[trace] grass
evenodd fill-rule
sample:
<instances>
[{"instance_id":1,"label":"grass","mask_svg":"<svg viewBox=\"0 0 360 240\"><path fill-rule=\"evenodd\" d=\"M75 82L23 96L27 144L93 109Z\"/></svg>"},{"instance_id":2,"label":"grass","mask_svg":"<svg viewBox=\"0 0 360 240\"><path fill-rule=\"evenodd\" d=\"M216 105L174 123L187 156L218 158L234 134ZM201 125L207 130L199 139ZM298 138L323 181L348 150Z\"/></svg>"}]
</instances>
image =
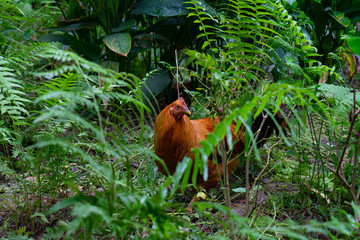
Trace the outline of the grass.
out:
<instances>
[{"instance_id":1,"label":"grass","mask_svg":"<svg viewBox=\"0 0 360 240\"><path fill-rule=\"evenodd\" d=\"M138 152L134 152L128 156L129 165L123 160L116 158L103 158L93 150L87 151L94 161L111 167L101 173L105 173L112 169L114 176L107 179L105 175L100 175L91 163L71 154L61 146L51 145L37 149L31 149L18 156L18 160L21 164L14 170L8 167L3 167L1 203L6 207L2 211L2 222L1 235L10 238L14 236L26 238L30 236L35 237L64 237L66 232L73 227L74 218L69 216L70 210L78 214L90 207L107 208L100 202L109 199L114 199L110 206L122 211L131 211L132 207L122 210L119 204L123 201L106 195L113 194L132 193L151 199L149 203L161 203L161 208L167 216L186 226L183 230L183 236L203 236L203 234L216 238L227 234L229 230L225 220L225 216L216 204L224 204L222 189L218 187L210 191L207 200L199 203L199 209L192 213L187 213L184 208L193 195L190 187L184 197L179 191L172 198L158 198L160 193L167 195L167 188L162 185L168 180L156 170L156 165L151 156ZM309 181L316 163L308 165L294 157L292 149L282 143L273 148L270 155L269 164L256 184L262 186L253 199L252 205L254 209L246 222L263 231L270 225L269 232L264 235L270 237L271 228L279 226L291 229L291 224L286 222L290 219L304 225L314 219L320 222L329 221L331 214L337 214L337 210L329 211L336 204L332 202L328 203L320 193L310 188L304 180ZM127 236L151 238L155 236L166 237L148 231L153 229L157 220L149 215L150 219L143 218L141 213L132 212L129 220L139 217L146 220L143 227L137 227L125 232ZM268 147L276 143L277 139L273 137L260 152L260 162L253 160L251 170L253 178L259 175L265 165L268 154ZM244 194L232 192L232 209L241 216L245 216ZM88 207L69 204L48 216L47 212L55 204L78 195L84 196L76 200ZM153 152L152 129L148 126L144 132L143 146L146 151ZM244 186L243 166L240 166L232 178L232 189ZM107 227L95 227L92 233L93 238L107 238L116 236L107 231ZM87 218L80 218L86 228L74 229L69 238L87 238L86 226ZM303 229L294 231L305 236L309 239L316 239L322 234L306 234ZM281 230L275 230L273 237L282 237ZM85 135L79 136L79 140L83 141L91 135ZM320 142L321 146L327 147L327 142ZM4 174L7 168L11 173ZM312 152L307 152L309 159ZM110 184L113 179L114 189ZM91 196L98 196L91 201ZM138 139L137 135L132 138ZM135 200L126 199L131 202Z\"/></svg>"}]
</instances>

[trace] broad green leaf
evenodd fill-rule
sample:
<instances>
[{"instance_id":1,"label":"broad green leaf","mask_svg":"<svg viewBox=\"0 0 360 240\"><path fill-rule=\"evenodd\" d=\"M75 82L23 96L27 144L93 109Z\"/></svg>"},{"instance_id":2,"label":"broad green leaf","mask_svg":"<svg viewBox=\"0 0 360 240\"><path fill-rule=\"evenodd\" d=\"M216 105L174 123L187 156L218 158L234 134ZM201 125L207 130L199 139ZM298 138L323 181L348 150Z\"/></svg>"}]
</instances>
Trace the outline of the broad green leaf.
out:
<instances>
[{"instance_id":1,"label":"broad green leaf","mask_svg":"<svg viewBox=\"0 0 360 240\"><path fill-rule=\"evenodd\" d=\"M339 23L345 27L348 27L349 26L351 22L349 18L344 16L346 15L342 12L332 11L333 12L329 12L330 16L332 17Z\"/></svg>"},{"instance_id":2,"label":"broad green leaf","mask_svg":"<svg viewBox=\"0 0 360 240\"><path fill-rule=\"evenodd\" d=\"M230 125L226 125L227 139L228 148L231 150L233 149L233 142L231 129Z\"/></svg>"},{"instance_id":3,"label":"broad green leaf","mask_svg":"<svg viewBox=\"0 0 360 240\"><path fill-rule=\"evenodd\" d=\"M347 43L349 47L355 54L360 55L360 37L352 36L348 36L346 39Z\"/></svg>"},{"instance_id":4,"label":"broad green leaf","mask_svg":"<svg viewBox=\"0 0 360 240\"><path fill-rule=\"evenodd\" d=\"M142 0L138 2L133 10L134 15L135 14L145 14L153 16L164 16L168 17L173 16L186 15L190 12L187 8L187 6L184 2L186 1L180 0Z\"/></svg>"},{"instance_id":5,"label":"broad green leaf","mask_svg":"<svg viewBox=\"0 0 360 240\"><path fill-rule=\"evenodd\" d=\"M157 96L159 94L164 91L164 90L171 82L171 80L169 76L168 71L162 70L158 71L156 71L152 72L148 78L146 80L145 84L141 86L141 90L144 97L149 99L153 96Z\"/></svg>"},{"instance_id":6,"label":"broad green leaf","mask_svg":"<svg viewBox=\"0 0 360 240\"><path fill-rule=\"evenodd\" d=\"M191 8L192 5L188 4L186 0L139 0L133 10L133 14L145 14L153 16L162 16L166 17L175 16L186 15L190 13L189 7ZM198 5L205 9L205 11L211 14L216 14L216 11L209 5L202 0L198 0Z\"/></svg>"},{"instance_id":7,"label":"broad green leaf","mask_svg":"<svg viewBox=\"0 0 360 240\"><path fill-rule=\"evenodd\" d=\"M79 195L75 195L75 196L64 200L64 201L59 202L53 206L48 210L47 214L52 214L66 207L68 207L74 205L74 204L79 202L84 198L85 198L83 194L82 196L81 192Z\"/></svg>"},{"instance_id":8,"label":"broad green leaf","mask_svg":"<svg viewBox=\"0 0 360 240\"><path fill-rule=\"evenodd\" d=\"M192 163L192 159L188 157L186 157L181 161L183 162L178 163L173 179L173 183L172 188L171 195L173 195L177 189L180 182L184 174L187 176L184 176L183 181L182 192L184 187L189 178Z\"/></svg>"},{"instance_id":9,"label":"broad green leaf","mask_svg":"<svg viewBox=\"0 0 360 240\"><path fill-rule=\"evenodd\" d=\"M355 58L352 54L346 53L345 52L346 59L347 59L349 63L350 73L350 77L352 77L355 73L356 69L356 65ZM357 45L356 47L358 47Z\"/></svg>"},{"instance_id":10,"label":"broad green leaf","mask_svg":"<svg viewBox=\"0 0 360 240\"><path fill-rule=\"evenodd\" d=\"M240 193L245 193L246 191L247 190L243 187L239 187L239 188L232 189L233 192Z\"/></svg>"},{"instance_id":11,"label":"broad green leaf","mask_svg":"<svg viewBox=\"0 0 360 240\"><path fill-rule=\"evenodd\" d=\"M191 150L191 151L195 153L195 158L193 171L192 176L192 184L193 182L194 186L196 186L196 182L199 169L199 167L200 157L201 153L199 148L195 148Z\"/></svg>"},{"instance_id":12,"label":"broad green leaf","mask_svg":"<svg viewBox=\"0 0 360 240\"><path fill-rule=\"evenodd\" d=\"M49 223L49 222L44 214L37 212L33 214L29 217L32 218L34 218L39 217L43 222L48 223Z\"/></svg>"},{"instance_id":13,"label":"broad green leaf","mask_svg":"<svg viewBox=\"0 0 360 240\"><path fill-rule=\"evenodd\" d=\"M359 217L360 217L360 207L359 206L355 206L357 205L353 202L351 204L354 210L355 214Z\"/></svg>"},{"instance_id":14,"label":"broad green leaf","mask_svg":"<svg viewBox=\"0 0 360 240\"><path fill-rule=\"evenodd\" d=\"M129 32L123 32L121 33L117 33L109 35L106 35L104 38L104 42L109 49L118 54L123 56L127 56L131 48L131 38Z\"/></svg>"},{"instance_id":15,"label":"broad green leaf","mask_svg":"<svg viewBox=\"0 0 360 240\"><path fill-rule=\"evenodd\" d=\"M200 167L200 172L203 176L203 178L206 182L208 179L208 156L202 148L198 149L200 150L202 161L202 167Z\"/></svg>"}]
</instances>

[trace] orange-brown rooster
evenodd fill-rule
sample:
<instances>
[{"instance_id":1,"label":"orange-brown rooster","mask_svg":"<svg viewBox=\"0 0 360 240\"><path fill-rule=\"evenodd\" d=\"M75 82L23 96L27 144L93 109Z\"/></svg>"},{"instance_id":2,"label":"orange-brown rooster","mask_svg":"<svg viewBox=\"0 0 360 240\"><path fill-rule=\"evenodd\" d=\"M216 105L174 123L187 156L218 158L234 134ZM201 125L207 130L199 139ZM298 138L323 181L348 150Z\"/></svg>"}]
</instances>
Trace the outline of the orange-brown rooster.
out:
<instances>
[{"instance_id":1,"label":"orange-brown rooster","mask_svg":"<svg viewBox=\"0 0 360 240\"><path fill-rule=\"evenodd\" d=\"M186 155L194 160L194 156L190 149L200 146L200 141L206 139L208 133L213 132L215 125L219 123L219 119L216 117L213 122L210 118L204 118L195 120L191 120L187 117L191 114L183 98L179 98L162 110L156 119L154 129L154 142L155 152L164 162L171 175L174 174L178 163L182 161ZM202 176L197 176L197 187L203 188L207 191L217 185L220 181L220 177L222 177L224 172L219 155L217 158L218 164L213 163L210 155L208 162L208 180L204 181ZM234 145L231 157L228 164L228 171L230 175L238 164L238 156L243 152L245 139L244 131L241 127L239 131L235 136L235 122L231 126L232 137ZM259 135L258 142L263 139L262 143L272 134L273 130L278 130L270 117L265 122ZM156 160L156 164L160 172L167 176L167 173L161 163ZM262 120L258 117L254 122L255 129L253 130L254 134L259 127ZM279 121L284 120L279 113L275 118ZM197 200L195 195L191 203ZM282 123L282 127L286 126Z\"/></svg>"}]
</instances>

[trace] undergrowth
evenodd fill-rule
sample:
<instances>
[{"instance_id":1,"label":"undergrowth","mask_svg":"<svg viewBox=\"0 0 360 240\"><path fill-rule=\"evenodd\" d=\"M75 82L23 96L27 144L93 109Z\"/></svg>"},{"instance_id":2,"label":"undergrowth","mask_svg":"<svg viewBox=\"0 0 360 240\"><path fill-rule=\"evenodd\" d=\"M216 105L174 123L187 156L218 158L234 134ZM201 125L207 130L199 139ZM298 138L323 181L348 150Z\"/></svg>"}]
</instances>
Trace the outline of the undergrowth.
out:
<instances>
[{"instance_id":1,"label":"undergrowth","mask_svg":"<svg viewBox=\"0 0 360 240\"><path fill-rule=\"evenodd\" d=\"M184 159L173 176L160 176L155 165L152 122L157 113L152 105L146 105L140 85L146 82L132 74L116 72L84 58L59 43L29 43L32 27L41 11L31 11L30 2L17 5L1 0L3 28L7 30L1 34L0 78L0 204L0 239L127 239L131 238L168 239L206 238L223 239L233 235L243 239L354 239L358 237L360 211L359 204L358 156L359 138L359 105L357 87L349 88L354 82L343 80L334 69L320 63L315 48L279 1L230 1L223 12L212 16L196 1L190 1L191 17L195 18L204 39L202 52L192 49L182 53L184 67L171 68L198 82L201 86L187 91L193 100L192 108L201 116L220 116L222 121L195 152L197 157L199 171L206 171L207 156L216 151L220 140L232 145L231 139L225 137L229 125L234 121L247 127L247 143L254 142L256 134L251 131L249 117L276 110L284 111L278 106L285 102L290 113L285 112L289 127L287 136L283 133L267 142L264 148L251 150L250 143L246 148L244 156L227 189L231 194L229 206L222 187L211 190L208 200L197 202L193 213L184 211L188 197L182 194L192 195L192 188L183 177L191 162L189 158ZM57 16L61 12L50 1L43 6L47 13L42 21L50 23L51 13ZM338 80L333 84L318 84L325 76ZM200 66L198 72L188 69L191 63ZM30 20L21 25L27 16Z\"/></svg>"}]
</instances>

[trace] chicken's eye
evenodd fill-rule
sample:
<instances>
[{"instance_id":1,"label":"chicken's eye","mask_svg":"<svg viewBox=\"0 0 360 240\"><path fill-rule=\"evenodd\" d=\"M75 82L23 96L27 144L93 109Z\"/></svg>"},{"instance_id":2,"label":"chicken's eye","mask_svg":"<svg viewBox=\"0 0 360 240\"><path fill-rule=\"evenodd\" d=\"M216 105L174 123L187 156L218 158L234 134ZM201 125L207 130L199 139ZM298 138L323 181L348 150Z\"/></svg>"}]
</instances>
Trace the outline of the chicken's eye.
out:
<instances>
[{"instance_id":1,"label":"chicken's eye","mask_svg":"<svg viewBox=\"0 0 360 240\"><path fill-rule=\"evenodd\" d=\"M179 110L179 106L174 107L177 109L175 110Z\"/></svg>"}]
</instances>

